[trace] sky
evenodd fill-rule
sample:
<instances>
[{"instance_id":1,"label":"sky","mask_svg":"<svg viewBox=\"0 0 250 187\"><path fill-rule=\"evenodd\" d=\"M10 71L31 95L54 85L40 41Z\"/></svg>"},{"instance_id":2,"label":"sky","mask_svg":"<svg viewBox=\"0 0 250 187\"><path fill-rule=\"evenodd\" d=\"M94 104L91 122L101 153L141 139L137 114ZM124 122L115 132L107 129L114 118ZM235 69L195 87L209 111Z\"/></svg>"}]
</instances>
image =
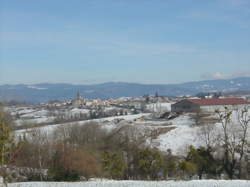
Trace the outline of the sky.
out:
<instances>
[{"instance_id":1,"label":"sky","mask_svg":"<svg viewBox=\"0 0 250 187\"><path fill-rule=\"evenodd\" d=\"M107 82L129 82L161 84L177 83L210 79L222 79L246 76L250 76L250 0L114 0L42 0L38 1L30 0L0 0L0 84L32 84L45 82L54 83L93 84Z\"/></svg>"}]
</instances>

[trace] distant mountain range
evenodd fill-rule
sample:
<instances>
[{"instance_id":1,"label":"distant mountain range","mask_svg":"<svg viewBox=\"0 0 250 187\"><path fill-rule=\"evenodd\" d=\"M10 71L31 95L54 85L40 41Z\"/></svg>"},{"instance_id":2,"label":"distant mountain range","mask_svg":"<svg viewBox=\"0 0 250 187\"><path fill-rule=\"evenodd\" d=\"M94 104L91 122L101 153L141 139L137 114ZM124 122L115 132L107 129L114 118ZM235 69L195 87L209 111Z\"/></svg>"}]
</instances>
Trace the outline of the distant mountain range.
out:
<instances>
[{"instance_id":1,"label":"distant mountain range","mask_svg":"<svg viewBox=\"0 0 250 187\"><path fill-rule=\"evenodd\" d=\"M140 84L134 83L112 82L100 84L90 85L57 84L44 83L38 84L27 85L23 84L13 85L0 85L0 101L9 101L13 100L18 101L22 101L34 103L45 102L51 100L65 100L72 99L76 94L79 91L82 96L86 98L106 98L129 97L135 97L142 96L146 94L152 95L158 92L159 95L166 96L173 96L194 95L201 92L215 92L219 91L223 92L250 91L250 77L242 77L238 78L223 80L208 80L204 81L190 82L178 84Z\"/></svg>"}]
</instances>

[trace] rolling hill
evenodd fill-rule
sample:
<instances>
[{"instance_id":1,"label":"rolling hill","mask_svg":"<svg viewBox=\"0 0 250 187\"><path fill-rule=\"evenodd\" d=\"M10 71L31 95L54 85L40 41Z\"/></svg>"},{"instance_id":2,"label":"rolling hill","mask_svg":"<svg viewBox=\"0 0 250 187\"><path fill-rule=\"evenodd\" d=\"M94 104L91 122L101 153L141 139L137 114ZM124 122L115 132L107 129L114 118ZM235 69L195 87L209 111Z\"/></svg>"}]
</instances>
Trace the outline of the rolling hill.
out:
<instances>
[{"instance_id":1,"label":"rolling hill","mask_svg":"<svg viewBox=\"0 0 250 187\"><path fill-rule=\"evenodd\" d=\"M12 85L0 85L0 101L11 101L11 100L28 102L35 103L43 102L51 100L66 100L70 99L75 96L76 92L80 92L83 97L88 98L106 98L129 97L135 97L142 96L146 94L151 95L158 91L159 95L169 96L173 96L194 95L201 92L215 92L219 91L223 92L248 91L250 90L250 77L243 77L239 78L218 80L210 80L193 82L189 82L178 84L139 84L135 83L113 82L105 83L101 84L87 85L59 84L44 83L38 84L28 85L24 84Z\"/></svg>"}]
</instances>

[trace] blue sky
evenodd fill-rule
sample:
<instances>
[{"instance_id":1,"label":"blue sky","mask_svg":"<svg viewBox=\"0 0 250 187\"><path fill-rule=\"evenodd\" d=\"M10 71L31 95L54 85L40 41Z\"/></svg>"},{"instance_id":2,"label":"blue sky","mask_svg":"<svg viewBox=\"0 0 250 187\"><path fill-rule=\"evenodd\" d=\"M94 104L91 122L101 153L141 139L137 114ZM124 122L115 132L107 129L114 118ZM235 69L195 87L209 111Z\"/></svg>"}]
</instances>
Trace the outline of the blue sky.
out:
<instances>
[{"instance_id":1,"label":"blue sky","mask_svg":"<svg viewBox=\"0 0 250 187\"><path fill-rule=\"evenodd\" d=\"M113 81L148 83L175 83L208 79L219 79L250 75L250 0L130 0L42 0L38 1L30 0L1 0L0 5L0 84L13 84L22 83L29 84L43 82L55 83L59 82L81 84L88 84Z\"/></svg>"}]
</instances>

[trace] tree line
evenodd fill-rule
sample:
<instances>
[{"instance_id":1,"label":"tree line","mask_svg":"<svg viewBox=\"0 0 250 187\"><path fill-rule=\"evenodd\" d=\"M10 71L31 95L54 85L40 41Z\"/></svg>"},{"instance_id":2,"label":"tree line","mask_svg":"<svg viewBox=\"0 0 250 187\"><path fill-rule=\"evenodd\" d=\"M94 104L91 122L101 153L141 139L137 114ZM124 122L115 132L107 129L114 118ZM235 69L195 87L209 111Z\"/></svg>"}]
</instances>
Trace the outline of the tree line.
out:
<instances>
[{"instance_id":1,"label":"tree line","mask_svg":"<svg viewBox=\"0 0 250 187\"><path fill-rule=\"evenodd\" d=\"M150 137L147 133L141 131L134 125L121 125L111 130L104 129L99 123L91 122L81 125L75 124L68 126L63 125L52 131L47 131L35 129L30 132L14 137L11 128L11 117L2 110L0 112L0 174L11 180L11 174L7 172L8 168L30 168L21 172L26 177L19 180L62 181L70 181L87 180L91 178L100 178L140 180L183 179L190 179L194 176L200 178L219 178L224 175L232 179L250 179L250 146L248 141L250 120L247 108L239 110L234 114L232 110L226 109L223 111L215 111L219 121L220 134L212 125L200 124L199 136L204 143L204 146L196 148L192 146L188 147L186 155L182 156L174 155L170 150L163 152L153 147L148 141ZM237 118L237 124L232 120L233 116Z\"/></svg>"}]
</instances>

